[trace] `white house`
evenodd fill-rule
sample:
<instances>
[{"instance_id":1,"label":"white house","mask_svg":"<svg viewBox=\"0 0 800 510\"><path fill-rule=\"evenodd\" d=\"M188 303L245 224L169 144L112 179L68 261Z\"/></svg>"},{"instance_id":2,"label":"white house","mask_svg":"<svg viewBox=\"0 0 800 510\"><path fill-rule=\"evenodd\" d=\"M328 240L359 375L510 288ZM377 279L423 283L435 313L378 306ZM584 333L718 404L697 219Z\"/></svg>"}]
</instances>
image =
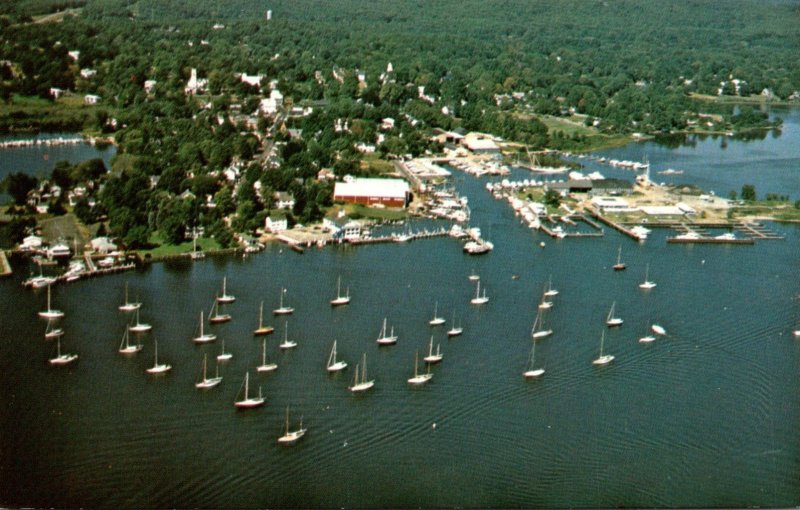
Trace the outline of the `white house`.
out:
<instances>
[{"instance_id":1,"label":"white house","mask_svg":"<svg viewBox=\"0 0 800 510\"><path fill-rule=\"evenodd\" d=\"M111 241L111 239L107 237L98 237L91 240L90 243L92 251L105 254L113 252L117 250L117 245Z\"/></svg>"},{"instance_id":2,"label":"white house","mask_svg":"<svg viewBox=\"0 0 800 510\"><path fill-rule=\"evenodd\" d=\"M87 68L85 68L80 70L80 74L82 78L87 79L94 77L97 73L97 71L93 69Z\"/></svg>"},{"instance_id":3,"label":"white house","mask_svg":"<svg viewBox=\"0 0 800 510\"><path fill-rule=\"evenodd\" d=\"M264 77L265 76L260 74L256 75L249 75L245 73L241 73L240 78L241 82L245 83L252 86L259 87L261 86L261 82Z\"/></svg>"},{"instance_id":4,"label":"white house","mask_svg":"<svg viewBox=\"0 0 800 510\"><path fill-rule=\"evenodd\" d=\"M591 201L594 206L603 211L625 211L630 209L628 202L622 198L616 197L598 196L591 199Z\"/></svg>"},{"instance_id":5,"label":"white house","mask_svg":"<svg viewBox=\"0 0 800 510\"><path fill-rule=\"evenodd\" d=\"M265 226L266 230L272 233L278 233L282 231L287 230L288 226L287 217L280 215L271 215L266 218L265 222Z\"/></svg>"},{"instance_id":6,"label":"white house","mask_svg":"<svg viewBox=\"0 0 800 510\"><path fill-rule=\"evenodd\" d=\"M100 96L91 94L88 94L84 96L84 104L89 105L93 105L98 104L100 100Z\"/></svg>"},{"instance_id":7,"label":"white house","mask_svg":"<svg viewBox=\"0 0 800 510\"><path fill-rule=\"evenodd\" d=\"M158 81L150 79L152 80L146 80L143 85L145 92L150 93L151 93Z\"/></svg>"},{"instance_id":8,"label":"white house","mask_svg":"<svg viewBox=\"0 0 800 510\"><path fill-rule=\"evenodd\" d=\"M270 98L261 99L259 109L262 113L270 115L274 115L283 104L283 95L279 90L275 89L270 92Z\"/></svg>"},{"instance_id":9,"label":"white house","mask_svg":"<svg viewBox=\"0 0 800 510\"><path fill-rule=\"evenodd\" d=\"M291 209L295 206L295 201L294 197L290 194L286 192L281 191L273 193L273 197L275 201L275 207L279 209Z\"/></svg>"},{"instance_id":10,"label":"white house","mask_svg":"<svg viewBox=\"0 0 800 510\"><path fill-rule=\"evenodd\" d=\"M26 251L36 251L42 247L42 237L31 235L24 238L19 250Z\"/></svg>"}]
</instances>

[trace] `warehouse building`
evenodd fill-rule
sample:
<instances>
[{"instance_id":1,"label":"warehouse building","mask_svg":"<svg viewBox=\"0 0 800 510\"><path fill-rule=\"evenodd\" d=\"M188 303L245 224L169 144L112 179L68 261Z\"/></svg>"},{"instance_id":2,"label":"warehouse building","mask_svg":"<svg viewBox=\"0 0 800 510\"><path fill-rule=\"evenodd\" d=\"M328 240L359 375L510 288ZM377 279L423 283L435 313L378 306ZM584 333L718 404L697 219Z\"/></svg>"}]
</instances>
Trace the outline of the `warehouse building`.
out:
<instances>
[{"instance_id":1,"label":"warehouse building","mask_svg":"<svg viewBox=\"0 0 800 510\"><path fill-rule=\"evenodd\" d=\"M354 178L335 184L333 201L338 201L368 205L381 205L389 207L405 207L411 199L408 182L400 179L358 178Z\"/></svg>"}]
</instances>

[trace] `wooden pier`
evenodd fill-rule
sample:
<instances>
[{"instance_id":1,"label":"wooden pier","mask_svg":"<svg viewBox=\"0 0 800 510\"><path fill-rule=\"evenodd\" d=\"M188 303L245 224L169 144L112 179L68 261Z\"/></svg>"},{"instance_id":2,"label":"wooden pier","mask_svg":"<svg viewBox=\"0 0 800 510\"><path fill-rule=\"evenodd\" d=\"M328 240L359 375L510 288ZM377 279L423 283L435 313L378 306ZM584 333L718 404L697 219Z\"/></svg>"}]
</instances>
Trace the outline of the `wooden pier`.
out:
<instances>
[{"instance_id":1,"label":"wooden pier","mask_svg":"<svg viewBox=\"0 0 800 510\"><path fill-rule=\"evenodd\" d=\"M641 241L643 238L638 234L631 230L621 224L615 222L604 216L597 210L591 207L586 207L587 212L595 218L602 223L607 225L623 234L628 236L637 241Z\"/></svg>"},{"instance_id":2,"label":"wooden pier","mask_svg":"<svg viewBox=\"0 0 800 510\"><path fill-rule=\"evenodd\" d=\"M674 244L726 244L749 245L753 245L755 241L751 238L729 238L707 237L688 238L672 237L667 239L667 243Z\"/></svg>"},{"instance_id":3,"label":"wooden pier","mask_svg":"<svg viewBox=\"0 0 800 510\"><path fill-rule=\"evenodd\" d=\"M757 223L743 223L736 226L737 230L748 234L760 240L782 240L785 238L770 231L762 225Z\"/></svg>"}]
</instances>

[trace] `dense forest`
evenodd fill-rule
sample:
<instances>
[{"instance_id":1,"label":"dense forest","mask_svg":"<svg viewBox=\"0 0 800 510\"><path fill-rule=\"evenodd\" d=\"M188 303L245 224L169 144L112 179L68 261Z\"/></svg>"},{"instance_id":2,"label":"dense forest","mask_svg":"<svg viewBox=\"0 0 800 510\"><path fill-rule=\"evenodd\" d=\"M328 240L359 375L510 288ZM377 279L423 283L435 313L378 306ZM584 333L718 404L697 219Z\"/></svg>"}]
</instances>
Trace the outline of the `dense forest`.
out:
<instances>
[{"instance_id":1,"label":"dense forest","mask_svg":"<svg viewBox=\"0 0 800 510\"><path fill-rule=\"evenodd\" d=\"M483 131L534 147L581 148L581 140L550 132L537 116L579 115L600 133L658 133L685 130L701 112L719 118L726 128L769 127L765 114L754 108L697 100L694 95L761 96L771 100L796 101L800 87L800 67L794 65L800 42L798 1L709 0L645 2L628 0L400 0L207 0L0 0L0 129L80 129L114 136L120 153L88 219L107 218L112 233L135 245L145 245L156 230L166 239L180 241L188 226L201 225L227 240L236 231L254 230L271 210L273 191L290 191L297 198L291 220L317 221L330 201L330 186L316 182L317 171L330 167L337 176L371 172L357 146L374 144L383 158L439 150L429 137L431 128ZM252 115L274 88L285 98L281 112ZM96 107L53 97L53 87L75 95L94 94L101 99ZM209 84L195 96L184 92L192 68ZM242 82L240 73L264 76L260 87ZM288 115L291 106L312 107L311 115ZM394 128L380 130L382 118L398 119ZM235 181L221 176L232 165L238 165ZM29 106L33 97L53 106Z\"/></svg>"}]
</instances>

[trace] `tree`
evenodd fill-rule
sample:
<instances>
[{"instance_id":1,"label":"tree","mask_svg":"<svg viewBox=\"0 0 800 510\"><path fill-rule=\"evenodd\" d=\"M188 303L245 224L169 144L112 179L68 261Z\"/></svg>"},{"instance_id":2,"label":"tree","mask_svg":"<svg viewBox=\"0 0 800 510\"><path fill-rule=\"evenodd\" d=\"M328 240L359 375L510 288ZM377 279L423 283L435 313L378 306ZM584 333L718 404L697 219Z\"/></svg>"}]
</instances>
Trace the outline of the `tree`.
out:
<instances>
[{"instance_id":1,"label":"tree","mask_svg":"<svg viewBox=\"0 0 800 510\"><path fill-rule=\"evenodd\" d=\"M28 193L36 187L38 183L38 179L23 173L17 172L8 175L3 182L3 187L8 194L12 197L17 205L23 205L26 201Z\"/></svg>"},{"instance_id":2,"label":"tree","mask_svg":"<svg viewBox=\"0 0 800 510\"><path fill-rule=\"evenodd\" d=\"M747 201L754 201L757 199L755 186L751 184L744 184L742 188L740 195L742 200Z\"/></svg>"},{"instance_id":3,"label":"tree","mask_svg":"<svg viewBox=\"0 0 800 510\"><path fill-rule=\"evenodd\" d=\"M548 189L544 197L544 203L548 206L555 208L559 207L561 199L561 194L557 191L552 189Z\"/></svg>"}]
</instances>

